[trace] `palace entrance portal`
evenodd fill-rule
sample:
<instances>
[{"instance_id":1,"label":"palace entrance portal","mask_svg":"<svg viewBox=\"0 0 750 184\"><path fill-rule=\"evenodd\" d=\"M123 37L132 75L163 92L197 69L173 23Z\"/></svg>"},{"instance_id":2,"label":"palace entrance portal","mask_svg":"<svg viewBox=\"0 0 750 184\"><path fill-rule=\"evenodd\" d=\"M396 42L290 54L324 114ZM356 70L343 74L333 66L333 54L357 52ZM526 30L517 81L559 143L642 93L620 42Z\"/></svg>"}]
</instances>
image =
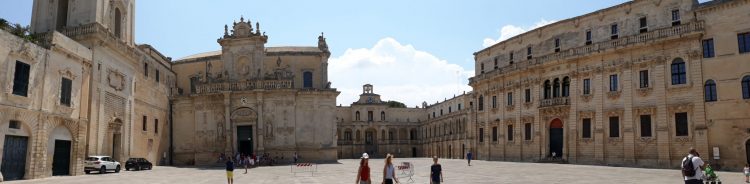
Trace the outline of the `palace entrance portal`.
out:
<instances>
[{"instance_id":1,"label":"palace entrance portal","mask_svg":"<svg viewBox=\"0 0 750 184\"><path fill-rule=\"evenodd\" d=\"M555 153L555 157L561 157L563 152L563 122L559 119L553 119L549 126L549 150L548 156L550 156L551 157L553 152Z\"/></svg>"}]
</instances>

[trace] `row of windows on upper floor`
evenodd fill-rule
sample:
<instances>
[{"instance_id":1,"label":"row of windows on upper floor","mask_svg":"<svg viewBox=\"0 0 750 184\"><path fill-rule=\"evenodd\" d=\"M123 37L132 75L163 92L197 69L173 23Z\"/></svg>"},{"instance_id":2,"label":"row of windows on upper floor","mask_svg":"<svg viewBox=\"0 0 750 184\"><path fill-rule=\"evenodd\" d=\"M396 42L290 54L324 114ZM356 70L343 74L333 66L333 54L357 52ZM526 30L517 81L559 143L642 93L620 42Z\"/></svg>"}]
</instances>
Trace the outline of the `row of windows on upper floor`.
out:
<instances>
[{"instance_id":1,"label":"row of windows on upper floor","mask_svg":"<svg viewBox=\"0 0 750 184\"><path fill-rule=\"evenodd\" d=\"M466 121L465 118L462 122L460 119L456 121L452 121L448 123L443 123L440 125L428 125L428 127L424 127L422 128L423 134L422 138L428 138L453 135L455 130L458 134L459 134L465 130L466 125Z\"/></svg>"},{"instance_id":2,"label":"row of windows on upper floor","mask_svg":"<svg viewBox=\"0 0 750 184\"><path fill-rule=\"evenodd\" d=\"M436 111L433 111L431 117L429 113L427 116L427 119L435 118L444 114L444 109L440 109L439 112L439 116ZM462 105L463 104L459 103L457 105L457 111L461 111L462 109ZM449 114L453 112L452 106L448 106L448 110L447 113Z\"/></svg>"},{"instance_id":3,"label":"row of windows on upper floor","mask_svg":"<svg viewBox=\"0 0 750 184\"><path fill-rule=\"evenodd\" d=\"M620 28L618 23L614 23L609 26L610 40L618 39L620 35ZM644 33L648 32L648 18L645 16L643 16L638 19L639 24L638 29L638 33ZM671 11L671 25L676 26L681 25L680 11L676 9ZM585 40L584 44L589 45L593 43L592 29L587 29L584 34ZM554 38L554 52L556 53L561 51L561 42L560 38ZM533 58L532 46L528 46L526 49L526 59L529 60ZM514 52L508 52L508 58L509 64L514 64ZM494 69L499 69L498 59L496 56L494 59ZM485 71L484 63L480 63L480 72L482 75Z\"/></svg>"},{"instance_id":4,"label":"row of windows on upper floor","mask_svg":"<svg viewBox=\"0 0 750 184\"><path fill-rule=\"evenodd\" d=\"M674 136L689 136L688 112L680 112L674 114L674 127ZM649 138L653 137L653 129L652 118L650 114L648 114L639 116L639 125L638 123L640 137L645 138ZM607 136L611 138L621 138L621 131L620 116L612 116L607 119L609 120L607 128L609 129ZM580 137L584 139L588 139L592 138L593 129L592 120L591 118L583 118L581 124L581 130ZM524 123L524 140L532 140L532 123ZM514 141L514 128L513 124L508 124L506 130L506 141ZM492 126L492 141L494 142L498 141L498 126ZM479 142L484 142L484 128L479 128ZM551 129L558 128L563 128L561 127L551 127Z\"/></svg>"},{"instance_id":5,"label":"row of windows on upper floor","mask_svg":"<svg viewBox=\"0 0 750 184\"><path fill-rule=\"evenodd\" d=\"M12 94L17 96L28 97L30 78L31 65L20 61L16 61L13 79ZM61 83L59 92L59 104L65 106L70 107L72 104L72 79L65 77L61 77Z\"/></svg>"},{"instance_id":6,"label":"row of windows on upper floor","mask_svg":"<svg viewBox=\"0 0 750 184\"><path fill-rule=\"evenodd\" d=\"M564 77L562 81L562 91L560 92L560 87L559 79L554 79L552 90L550 93L550 80L545 81L544 86L544 98L546 99L560 97L567 97L569 94L569 77ZM673 85L682 85L687 83L687 76L686 63L680 58L674 59L670 65L671 83ZM716 85L714 81L709 79L705 84L705 88L706 101L716 101ZM639 73L639 88L641 89L650 88L649 70L641 70ZM750 76L744 76L741 83L743 99L750 99ZM609 75L609 92L615 92L620 91L618 74ZM582 81L582 91L583 95L591 95L591 78L584 78ZM525 89L525 103L531 103L531 89ZM513 92L507 92L507 106L513 106ZM484 110L484 98L481 94L478 99L478 110ZM497 101L496 96L492 96L492 108L497 108Z\"/></svg>"}]
</instances>

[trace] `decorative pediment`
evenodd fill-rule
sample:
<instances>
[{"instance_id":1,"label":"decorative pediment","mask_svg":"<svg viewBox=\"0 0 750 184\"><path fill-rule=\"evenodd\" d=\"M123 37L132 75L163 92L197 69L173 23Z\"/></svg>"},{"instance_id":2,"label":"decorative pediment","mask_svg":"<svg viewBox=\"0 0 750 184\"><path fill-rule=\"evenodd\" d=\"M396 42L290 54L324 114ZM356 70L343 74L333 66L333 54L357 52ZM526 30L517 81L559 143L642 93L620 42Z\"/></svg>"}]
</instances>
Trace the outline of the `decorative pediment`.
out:
<instances>
[{"instance_id":1,"label":"decorative pediment","mask_svg":"<svg viewBox=\"0 0 750 184\"><path fill-rule=\"evenodd\" d=\"M608 109L610 110L606 110L606 113L607 117L611 117L618 116L618 117L623 115L624 111L623 109Z\"/></svg>"},{"instance_id":2,"label":"decorative pediment","mask_svg":"<svg viewBox=\"0 0 750 184\"><path fill-rule=\"evenodd\" d=\"M649 107L636 107L634 110L636 115L655 115L656 113L656 107L652 106L647 106Z\"/></svg>"},{"instance_id":3,"label":"decorative pediment","mask_svg":"<svg viewBox=\"0 0 750 184\"><path fill-rule=\"evenodd\" d=\"M67 78L71 80L75 80L76 76L77 77L70 69L71 68L64 68L66 69L59 70L58 73L62 76Z\"/></svg>"},{"instance_id":4,"label":"decorative pediment","mask_svg":"<svg viewBox=\"0 0 750 184\"><path fill-rule=\"evenodd\" d=\"M668 110L670 114L674 113L683 112L690 112L692 111L693 105L692 103L685 103L683 104L675 104L669 105Z\"/></svg>"}]
</instances>

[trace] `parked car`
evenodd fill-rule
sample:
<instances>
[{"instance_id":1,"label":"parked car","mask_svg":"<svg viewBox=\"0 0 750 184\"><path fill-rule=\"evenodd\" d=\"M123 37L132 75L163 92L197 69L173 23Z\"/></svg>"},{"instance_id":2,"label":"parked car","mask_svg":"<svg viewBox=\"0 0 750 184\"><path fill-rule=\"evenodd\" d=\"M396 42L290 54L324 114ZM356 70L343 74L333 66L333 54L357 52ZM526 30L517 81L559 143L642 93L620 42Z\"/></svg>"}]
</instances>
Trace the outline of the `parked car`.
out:
<instances>
[{"instance_id":1,"label":"parked car","mask_svg":"<svg viewBox=\"0 0 750 184\"><path fill-rule=\"evenodd\" d=\"M88 174L92 171L97 171L101 174L103 174L107 172L108 171L113 171L117 173L120 171L121 167L120 162L116 161L109 156L88 156L84 162L84 171L87 175Z\"/></svg>"},{"instance_id":2,"label":"parked car","mask_svg":"<svg viewBox=\"0 0 750 184\"><path fill-rule=\"evenodd\" d=\"M153 166L151 162L150 162L144 158L131 158L126 161L126 165L125 166L126 170L131 170L129 169L137 170L141 170L146 169L151 170Z\"/></svg>"}]
</instances>

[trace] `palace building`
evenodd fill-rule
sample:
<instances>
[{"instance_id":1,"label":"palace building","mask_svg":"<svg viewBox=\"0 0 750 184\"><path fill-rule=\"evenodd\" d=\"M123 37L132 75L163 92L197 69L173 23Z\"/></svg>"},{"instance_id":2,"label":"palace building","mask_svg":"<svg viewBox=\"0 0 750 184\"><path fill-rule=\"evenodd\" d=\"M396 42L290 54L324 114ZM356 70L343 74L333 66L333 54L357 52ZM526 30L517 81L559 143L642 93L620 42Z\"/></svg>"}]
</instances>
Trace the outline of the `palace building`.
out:
<instances>
[{"instance_id":1,"label":"palace building","mask_svg":"<svg viewBox=\"0 0 750 184\"><path fill-rule=\"evenodd\" d=\"M704 159L716 167L739 169L750 160L750 117L747 112L750 108L750 62L749 19L750 5L748 0L721 0L702 3L692 0L636 0L580 16L560 21L532 30L476 52L476 76L469 79L474 90L473 99L477 101L476 113L477 133L485 138L479 138L477 155L480 160L538 161L555 155L575 164L600 164L645 167L677 167L691 146L701 152ZM499 134L483 132L491 129L498 129Z\"/></svg>"},{"instance_id":2,"label":"palace building","mask_svg":"<svg viewBox=\"0 0 750 184\"><path fill-rule=\"evenodd\" d=\"M310 40L313 46L266 46L270 37L261 30L260 24L243 18L225 26L217 41L220 50L192 55L174 61L149 45L134 43L135 0L83 1L59 0L34 0L29 36L19 36L3 26L0 30L0 170L5 180L42 178L57 175L83 175L83 159L92 155L108 155L121 162L133 157L143 157L158 165L214 165L221 154L247 153L266 154L287 163L296 152L307 162L334 162L338 159L359 158L364 151L378 159L389 153L399 157L432 157L463 159L470 150L476 159L527 162L565 161L569 163L662 168L676 168L689 148L696 148L715 169L738 169L750 160L750 88L750 0L716 0L700 3L695 0L635 0L537 28L475 52L475 76L468 79L473 90L432 104L425 102L419 107L407 107L399 102L382 99L370 84L365 84L359 99L347 106L336 105L339 92L328 78L328 60L331 54L324 34Z\"/></svg>"}]
</instances>

